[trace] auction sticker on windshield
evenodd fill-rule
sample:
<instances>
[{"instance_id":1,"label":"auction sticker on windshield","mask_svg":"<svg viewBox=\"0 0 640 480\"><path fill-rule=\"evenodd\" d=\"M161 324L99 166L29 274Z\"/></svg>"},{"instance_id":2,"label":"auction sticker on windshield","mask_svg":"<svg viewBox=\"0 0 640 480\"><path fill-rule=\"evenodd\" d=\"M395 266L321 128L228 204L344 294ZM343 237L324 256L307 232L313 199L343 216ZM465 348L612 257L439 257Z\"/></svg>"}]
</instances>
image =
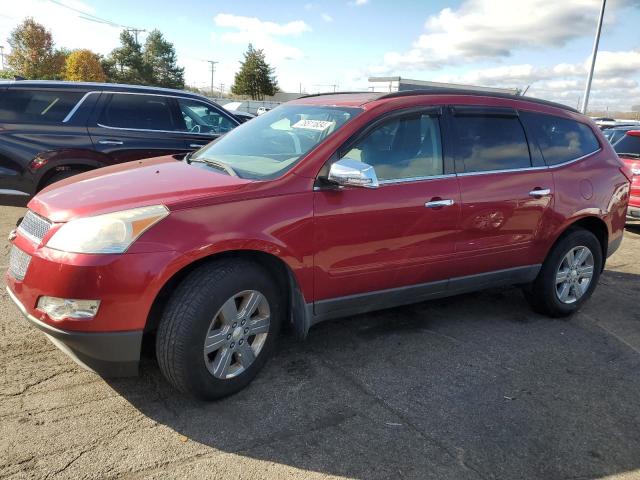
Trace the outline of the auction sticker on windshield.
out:
<instances>
[{"instance_id":1,"label":"auction sticker on windshield","mask_svg":"<svg viewBox=\"0 0 640 480\"><path fill-rule=\"evenodd\" d=\"M334 125L333 121L309 120L300 120L291 127L293 128L297 128L313 130L319 131L323 131Z\"/></svg>"}]
</instances>

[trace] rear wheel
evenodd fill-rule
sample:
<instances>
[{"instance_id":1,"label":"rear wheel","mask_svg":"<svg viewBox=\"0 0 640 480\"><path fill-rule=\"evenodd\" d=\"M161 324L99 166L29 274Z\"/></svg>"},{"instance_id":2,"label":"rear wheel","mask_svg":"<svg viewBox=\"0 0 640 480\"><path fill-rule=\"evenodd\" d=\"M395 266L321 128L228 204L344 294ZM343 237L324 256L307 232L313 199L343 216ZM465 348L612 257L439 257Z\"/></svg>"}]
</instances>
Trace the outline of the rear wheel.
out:
<instances>
[{"instance_id":1,"label":"rear wheel","mask_svg":"<svg viewBox=\"0 0 640 480\"><path fill-rule=\"evenodd\" d=\"M156 340L156 353L161 370L170 383L183 392L205 399L216 399L232 394L243 388L254 378L264 365L274 349L283 314L280 295L268 273L260 266L244 260L227 260L201 266L189 275L179 286L169 301L160 324Z\"/></svg>"},{"instance_id":2,"label":"rear wheel","mask_svg":"<svg viewBox=\"0 0 640 480\"><path fill-rule=\"evenodd\" d=\"M597 238L589 231L582 229L576 229L571 231L558 241L547 257L535 281L524 289L526 299L537 312L554 317L568 316L578 310L581 306L591 295L597 284L602 268L602 248Z\"/></svg>"}]
</instances>

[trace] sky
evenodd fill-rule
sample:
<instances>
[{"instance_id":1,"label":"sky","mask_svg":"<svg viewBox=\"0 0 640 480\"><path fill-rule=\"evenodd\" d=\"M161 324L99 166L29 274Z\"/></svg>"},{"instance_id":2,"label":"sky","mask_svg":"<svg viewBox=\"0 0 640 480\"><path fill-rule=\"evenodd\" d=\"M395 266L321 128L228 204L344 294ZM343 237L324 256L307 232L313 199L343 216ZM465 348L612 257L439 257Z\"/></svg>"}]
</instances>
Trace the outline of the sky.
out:
<instances>
[{"instance_id":1,"label":"sky","mask_svg":"<svg viewBox=\"0 0 640 480\"><path fill-rule=\"evenodd\" d=\"M316 92L337 90L366 90L370 76L400 76L413 79L529 89L526 94L577 106L583 94L601 0L298 0L185 0L179 1L153 0L4 0L0 10L0 44L8 51L7 38L14 26L30 15L51 30L57 47L88 48L105 55L117 46L121 25L150 31L156 27L174 44L188 85L207 89L212 81L208 60L217 61L214 76L215 89L229 89L248 43L264 50L267 60L274 67L280 88L290 92ZM591 109L629 111L633 105L640 105L640 0L608 0L589 105ZM95 22L95 17L108 20L116 25Z\"/></svg>"}]
</instances>

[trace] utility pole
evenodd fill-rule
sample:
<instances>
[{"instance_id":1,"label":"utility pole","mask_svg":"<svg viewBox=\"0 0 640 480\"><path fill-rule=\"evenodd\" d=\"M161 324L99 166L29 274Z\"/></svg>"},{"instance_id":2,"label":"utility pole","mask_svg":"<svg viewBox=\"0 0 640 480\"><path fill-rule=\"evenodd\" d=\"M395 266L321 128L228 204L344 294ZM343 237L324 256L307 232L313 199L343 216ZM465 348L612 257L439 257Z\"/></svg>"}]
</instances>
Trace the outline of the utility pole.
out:
<instances>
[{"instance_id":1,"label":"utility pole","mask_svg":"<svg viewBox=\"0 0 640 480\"><path fill-rule=\"evenodd\" d=\"M214 79L215 65L220 62L217 61L207 60L211 67L211 97L215 96L214 95Z\"/></svg>"},{"instance_id":2,"label":"utility pole","mask_svg":"<svg viewBox=\"0 0 640 480\"><path fill-rule=\"evenodd\" d=\"M590 92L593 76L597 53L598 49L602 26L606 3L606 0L602 0L602 4L599 17L593 48L590 68L584 93L584 99L582 107L582 113L586 115L588 106Z\"/></svg>"},{"instance_id":3,"label":"utility pole","mask_svg":"<svg viewBox=\"0 0 640 480\"><path fill-rule=\"evenodd\" d=\"M220 83L220 95L222 98L224 91L224 83Z\"/></svg>"},{"instance_id":4,"label":"utility pole","mask_svg":"<svg viewBox=\"0 0 640 480\"><path fill-rule=\"evenodd\" d=\"M138 40L138 33L142 33L147 31L143 29L131 28L126 28L125 30L128 32L133 33L135 37L135 41L137 45L139 45Z\"/></svg>"}]
</instances>

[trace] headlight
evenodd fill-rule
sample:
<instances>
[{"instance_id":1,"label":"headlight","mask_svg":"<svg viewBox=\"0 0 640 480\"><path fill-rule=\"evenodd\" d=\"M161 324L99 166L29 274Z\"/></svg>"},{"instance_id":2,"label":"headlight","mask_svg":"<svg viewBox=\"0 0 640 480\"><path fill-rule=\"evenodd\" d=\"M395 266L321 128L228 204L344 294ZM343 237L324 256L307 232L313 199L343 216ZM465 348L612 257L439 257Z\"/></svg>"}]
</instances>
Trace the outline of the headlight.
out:
<instances>
[{"instance_id":1,"label":"headlight","mask_svg":"<svg viewBox=\"0 0 640 480\"><path fill-rule=\"evenodd\" d=\"M66 223L58 230L54 234L47 243L47 247L54 249L72 253L83 253L100 254L121 253L127 250L132 243L144 232L169 214L168 209L163 205L155 205L89 217L75 219Z\"/></svg>"}]
</instances>

